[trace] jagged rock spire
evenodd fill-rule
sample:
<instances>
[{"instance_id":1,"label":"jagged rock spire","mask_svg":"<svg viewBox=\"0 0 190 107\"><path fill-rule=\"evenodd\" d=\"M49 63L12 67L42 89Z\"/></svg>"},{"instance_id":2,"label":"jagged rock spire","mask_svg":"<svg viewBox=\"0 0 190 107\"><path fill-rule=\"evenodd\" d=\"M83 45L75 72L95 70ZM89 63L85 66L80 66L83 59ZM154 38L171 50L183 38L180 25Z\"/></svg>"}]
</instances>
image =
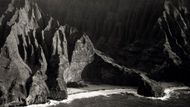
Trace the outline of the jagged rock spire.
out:
<instances>
[{"instance_id":1,"label":"jagged rock spire","mask_svg":"<svg viewBox=\"0 0 190 107\"><path fill-rule=\"evenodd\" d=\"M1 90L2 95L0 101L1 99L1 104L6 105L20 105L38 103L42 103L47 101L47 98L58 99L63 99L67 97L67 92L62 73L60 72L64 72L59 70L53 72L60 75L55 75L55 78L49 80L57 82L58 83L54 85L56 89L54 91L46 82L47 79L52 78L47 76L47 69L50 69L48 63L49 65L49 59L47 59L47 55L48 51L46 47L45 39L42 34L43 27L41 27L42 14L36 2L31 0L12 0L4 14L2 15L1 20L0 30L1 34L0 36L1 40L1 47L0 59L6 59L8 64L6 69L2 66L0 66L1 70L0 72L3 77L0 78L2 80L1 85ZM51 33L56 33L51 28L47 30L53 32ZM10 80L8 81L4 80L9 76ZM8 71L7 74L2 73L5 71ZM55 59L58 61L60 59ZM53 34L50 35L54 36Z\"/></svg>"},{"instance_id":2,"label":"jagged rock spire","mask_svg":"<svg viewBox=\"0 0 190 107\"><path fill-rule=\"evenodd\" d=\"M0 92L0 104L9 106L16 105L24 105L47 102L48 98L57 100L61 100L67 98L67 94L66 83L77 84L83 83L82 75L83 75L85 71L92 75L92 72L95 68L95 73L99 74L102 81L110 83L110 81L120 84L131 84L136 85L140 80L140 87L138 92L142 94L148 94L150 96L159 96L163 94L162 89L157 82L152 80L144 73L131 69L119 64L114 60L96 49L87 35L83 33L79 33L79 31L74 28L66 26L61 26L59 22L52 17L44 16L36 1L34 0L12 0L4 14L0 18L0 50ZM163 60L169 65L175 65L176 68L181 67L187 69L189 64L189 39L188 41L189 20L186 16L186 12L182 2L175 0L171 2L167 0L164 6L165 9L162 16L159 19L159 25L162 29L164 35L161 39L166 43L162 44L166 53L164 57L168 61ZM139 47L137 50L134 46L139 43L138 40L128 51L134 54L138 53ZM110 43L116 39L110 38L109 43ZM154 52L151 47L147 52ZM162 62L162 61L155 59L155 62ZM142 60L148 61L143 56ZM161 53L164 53L161 46ZM176 29L172 27L176 25ZM120 37L117 42L121 39Z\"/></svg>"}]
</instances>

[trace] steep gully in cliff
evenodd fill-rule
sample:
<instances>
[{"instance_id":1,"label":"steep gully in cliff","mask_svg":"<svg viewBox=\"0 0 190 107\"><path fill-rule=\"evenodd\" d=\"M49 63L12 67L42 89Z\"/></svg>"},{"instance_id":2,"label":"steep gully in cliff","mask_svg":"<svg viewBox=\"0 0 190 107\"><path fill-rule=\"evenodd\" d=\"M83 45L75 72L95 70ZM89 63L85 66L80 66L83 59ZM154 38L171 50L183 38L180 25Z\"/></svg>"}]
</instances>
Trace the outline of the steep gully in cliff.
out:
<instances>
[{"instance_id":1,"label":"steep gully in cliff","mask_svg":"<svg viewBox=\"0 0 190 107\"><path fill-rule=\"evenodd\" d=\"M80 32L76 29L66 25L61 27L60 23L53 18L42 12L35 1L29 0L12 0L7 9L0 19L0 38L1 42L0 45L1 49L0 60L0 73L1 71L0 80L0 104L5 105L27 105L37 103L43 103L48 101L48 99L61 100L67 98L67 90L66 85L72 87L80 87L85 85L84 81L93 82L98 82L95 80L89 79L93 73L98 74L94 79L100 79L100 82L119 85L133 85L138 86L138 93L147 96L154 96L156 97L163 96L164 90L159 83L149 78L146 73L117 64L114 60L95 48L90 39L86 34ZM167 33L169 28L165 28L162 30L166 31L166 40L165 49L169 54L169 58L171 58L175 64L180 64L181 60L174 60L186 56L183 54L178 55L178 53L170 49L175 46L171 45L170 35ZM184 49L188 44L185 41L185 46L177 45L177 47ZM159 21L162 27L164 22L161 18ZM101 65L98 69L98 61Z\"/></svg>"}]
</instances>

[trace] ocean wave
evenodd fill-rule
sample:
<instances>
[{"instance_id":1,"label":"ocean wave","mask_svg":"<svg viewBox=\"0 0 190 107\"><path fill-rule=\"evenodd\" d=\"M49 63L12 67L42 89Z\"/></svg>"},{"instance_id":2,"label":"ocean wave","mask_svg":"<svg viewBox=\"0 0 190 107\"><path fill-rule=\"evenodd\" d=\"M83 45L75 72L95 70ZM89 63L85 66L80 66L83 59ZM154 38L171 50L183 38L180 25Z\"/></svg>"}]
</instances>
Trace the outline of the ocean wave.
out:
<instances>
[{"instance_id":1,"label":"ocean wave","mask_svg":"<svg viewBox=\"0 0 190 107\"><path fill-rule=\"evenodd\" d=\"M45 107L54 106L64 103L64 104L68 104L77 99L82 99L95 97L99 96L110 97L110 95L119 94L123 94L121 93L125 94L126 93L131 94L138 97L154 100L160 100L165 101L171 98L172 93L175 93L175 91L180 90L189 90L190 88L188 87L169 87L171 88L166 88L164 91L165 95L162 97L146 97L138 94L136 90L137 89L114 89L104 90L100 90L88 92L79 93L75 94L69 95L67 99L61 101L49 100L51 101L45 104L31 105L27 107Z\"/></svg>"},{"instance_id":2,"label":"ocean wave","mask_svg":"<svg viewBox=\"0 0 190 107\"><path fill-rule=\"evenodd\" d=\"M145 98L156 100L160 100L164 101L169 99L170 97L171 99L171 94L174 93L175 93L175 91L181 90L185 90L190 89L189 87L169 87L171 88L167 88L164 90L164 94L166 94L162 97L147 97Z\"/></svg>"}]
</instances>

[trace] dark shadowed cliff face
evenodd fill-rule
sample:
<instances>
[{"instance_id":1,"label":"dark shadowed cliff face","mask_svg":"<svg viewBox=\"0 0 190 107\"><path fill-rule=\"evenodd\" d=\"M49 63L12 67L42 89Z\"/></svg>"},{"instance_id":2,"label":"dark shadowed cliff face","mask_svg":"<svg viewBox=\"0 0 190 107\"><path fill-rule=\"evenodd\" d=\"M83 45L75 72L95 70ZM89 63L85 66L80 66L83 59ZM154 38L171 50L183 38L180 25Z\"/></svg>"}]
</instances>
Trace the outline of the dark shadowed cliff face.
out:
<instances>
[{"instance_id":1,"label":"dark shadowed cliff face","mask_svg":"<svg viewBox=\"0 0 190 107\"><path fill-rule=\"evenodd\" d=\"M122 0L58 0L52 1L50 0L45 3L42 1L40 2L43 3L44 10L56 18L63 24L68 24L77 27L81 31L87 32L96 48L103 51L105 53L115 59L117 63L130 67L144 71L150 73L170 71L167 75L174 75L173 79L175 79L179 72L175 75L174 70L186 72L180 68L189 69L183 65L188 65L189 58L187 58L188 54L187 49L188 51L189 35L189 10L190 4L188 0ZM182 62L179 69L177 69L171 60L175 59L183 61ZM172 44L176 41L179 42L180 46L175 45L176 43ZM175 55L171 57L171 54L177 54L177 58ZM183 54L184 49L187 55ZM173 34L168 34L167 32L171 32ZM163 79L159 77L155 77L158 79ZM173 35L172 39L169 35ZM164 77L167 79L169 76ZM164 20L163 17L167 17ZM171 51L169 45L171 45ZM184 58L181 59L182 55ZM157 73L154 75L158 76ZM177 61L177 63L181 61Z\"/></svg>"},{"instance_id":2,"label":"dark shadowed cliff face","mask_svg":"<svg viewBox=\"0 0 190 107\"><path fill-rule=\"evenodd\" d=\"M184 82L189 85L189 81L188 76L190 72L189 70L190 58L190 32L190 15L188 12L187 8L185 8L182 1L179 1L175 0L171 2L172 1L166 0L164 6L165 9L162 15L158 20L158 22L165 38L164 49L165 54L166 52L167 58L164 62L161 67L156 67L158 68L154 70L158 73L158 72L162 74L164 72L165 78L170 79L183 81ZM164 77L162 77L158 79L164 78ZM157 76L160 74L156 74Z\"/></svg>"},{"instance_id":3,"label":"dark shadowed cliff face","mask_svg":"<svg viewBox=\"0 0 190 107\"><path fill-rule=\"evenodd\" d=\"M161 15L163 10L164 0L89 0L56 0L54 1L50 0L46 2L48 6L45 7L49 14L53 15L55 18L59 19L60 23L67 24L77 27L78 29L87 33L90 37L96 48L97 48L103 51L118 60L118 62L131 67L137 67L140 69L146 70L152 68L154 64L151 64L153 61L142 62L145 60L141 57L144 55L144 57L148 57L142 48L150 48L156 42L160 42L160 31L156 25L157 20ZM147 64L146 68L141 65Z\"/></svg>"},{"instance_id":4,"label":"dark shadowed cliff face","mask_svg":"<svg viewBox=\"0 0 190 107\"><path fill-rule=\"evenodd\" d=\"M96 0L92 1L82 0L50 0L46 1L40 0L16 0L8 1L2 0L0 3L5 4L1 8L0 15L0 95L0 105L22 105L47 102L48 98L50 99L61 100L67 98L67 92L66 85L74 87L80 86L84 86L85 82L104 83L118 85L130 85L138 87L138 93L147 96L153 96L157 97L163 95L163 90L159 83L154 80L164 80L177 81L189 84L190 80L188 76L190 71L190 55L190 15L188 12L188 1L183 2L180 0L141 0Z\"/></svg>"},{"instance_id":5,"label":"dark shadowed cliff face","mask_svg":"<svg viewBox=\"0 0 190 107\"><path fill-rule=\"evenodd\" d=\"M160 16L162 16L162 12L164 11L164 4L165 0L89 0L53 0L55 1L49 0L44 3L43 0L39 2L43 3L44 11L46 11L57 19L59 19L60 23L64 24L68 24L77 27L79 30L88 33L93 43L97 49L101 50L115 59L119 63L126 66L130 67L137 68L144 71L150 71L156 67L156 65L161 65L166 58L163 54L163 45L165 41L162 39L165 37L157 21ZM189 7L189 0L184 0L184 6ZM181 4L180 2L175 4Z\"/></svg>"}]
</instances>

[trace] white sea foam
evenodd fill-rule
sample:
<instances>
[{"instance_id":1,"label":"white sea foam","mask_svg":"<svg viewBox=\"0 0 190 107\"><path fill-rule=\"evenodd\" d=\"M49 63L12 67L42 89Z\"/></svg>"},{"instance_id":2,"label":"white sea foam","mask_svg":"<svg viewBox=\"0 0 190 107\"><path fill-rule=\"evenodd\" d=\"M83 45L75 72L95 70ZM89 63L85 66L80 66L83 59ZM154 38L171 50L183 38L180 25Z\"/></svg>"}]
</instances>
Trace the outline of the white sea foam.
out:
<instances>
[{"instance_id":1,"label":"white sea foam","mask_svg":"<svg viewBox=\"0 0 190 107\"><path fill-rule=\"evenodd\" d=\"M178 90L183 90L190 89L189 87L169 87L171 88L166 88L164 91L165 95L162 97L146 97L150 99L156 100L156 99L164 101L169 99L171 96L171 94Z\"/></svg>"},{"instance_id":2,"label":"white sea foam","mask_svg":"<svg viewBox=\"0 0 190 107\"><path fill-rule=\"evenodd\" d=\"M101 90L89 92L86 92L80 93L69 95L67 99L61 101L49 100L51 101L45 104L31 105L27 107L43 107L54 106L62 103L67 104L68 104L77 99L91 98L93 97L102 96L109 97L111 95L125 93L131 94L138 97L142 97L146 99L159 100L165 101L169 99L171 96L171 94L178 90L183 90L190 89L189 87L169 87L171 88L166 88L164 91L165 95L162 97L146 97L139 95L135 89L117 89Z\"/></svg>"}]
</instances>

